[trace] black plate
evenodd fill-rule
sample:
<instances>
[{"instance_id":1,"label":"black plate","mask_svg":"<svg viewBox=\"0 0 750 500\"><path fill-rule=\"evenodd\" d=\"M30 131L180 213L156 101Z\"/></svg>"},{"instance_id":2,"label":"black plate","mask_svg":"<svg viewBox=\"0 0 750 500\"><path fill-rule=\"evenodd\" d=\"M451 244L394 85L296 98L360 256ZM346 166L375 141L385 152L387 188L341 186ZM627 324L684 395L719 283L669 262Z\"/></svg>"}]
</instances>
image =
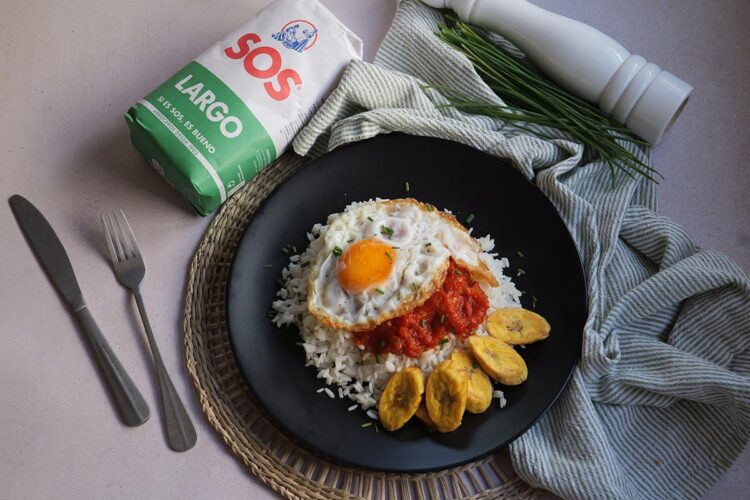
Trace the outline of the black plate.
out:
<instances>
[{"instance_id":1,"label":"black plate","mask_svg":"<svg viewBox=\"0 0 750 500\"><path fill-rule=\"evenodd\" d=\"M387 471L426 471L458 465L481 457L511 442L540 418L563 390L579 356L582 332L587 313L584 278L576 249L563 221L543 194L509 165L479 151L454 142L404 135L388 135L343 147L313 161L281 185L261 206L246 229L237 251L228 285L228 325L237 361L252 390L274 419L299 441L330 458L353 465ZM453 211L462 221L472 212L475 235L493 234L497 252L511 260L510 274L523 294L522 303L528 309L536 296L537 310L553 325L550 338L520 351L529 368L529 379L520 386L503 388L508 404L501 410L495 402L483 415L466 415L460 429L448 434L428 433L420 422L411 422L395 433L360 426L369 420L362 411L347 412L350 400L333 399L315 391L324 385L312 367L306 367L297 329L276 329L266 317L278 287L276 282L288 258L279 250L290 243L302 250L306 245L305 233L316 223L325 223L328 214L342 211L348 203L377 197L398 198L409 196ZM515 277L520 268L526 273ZM405 193L405 181L411 188Z\"/></svg>"}]
</instances>

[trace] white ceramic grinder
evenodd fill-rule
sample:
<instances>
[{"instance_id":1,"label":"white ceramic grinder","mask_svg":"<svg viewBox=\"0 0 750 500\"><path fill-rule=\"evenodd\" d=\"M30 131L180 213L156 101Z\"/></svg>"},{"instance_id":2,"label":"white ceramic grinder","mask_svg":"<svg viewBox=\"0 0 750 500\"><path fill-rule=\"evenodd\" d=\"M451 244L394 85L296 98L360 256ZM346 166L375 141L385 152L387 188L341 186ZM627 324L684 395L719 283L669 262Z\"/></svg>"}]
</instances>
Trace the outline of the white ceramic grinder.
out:
<instances>
[{"instance_id":1,"label":"white ceramic grinder","mask_svg":"<svg viewBox=\"0 0 750 500\"><path fill-rule=\"evenodd\" d=\"M523 50L533 63L549 77L574 94L590 102L597 104L599 108L652 145L656 145L680 113L693 88L687 83L640 56L632 54L612 38L586 24L548 11L522 0L421 0L432 7L453 9L463 21L497 32Z\"/></svg>"}]
</instances>

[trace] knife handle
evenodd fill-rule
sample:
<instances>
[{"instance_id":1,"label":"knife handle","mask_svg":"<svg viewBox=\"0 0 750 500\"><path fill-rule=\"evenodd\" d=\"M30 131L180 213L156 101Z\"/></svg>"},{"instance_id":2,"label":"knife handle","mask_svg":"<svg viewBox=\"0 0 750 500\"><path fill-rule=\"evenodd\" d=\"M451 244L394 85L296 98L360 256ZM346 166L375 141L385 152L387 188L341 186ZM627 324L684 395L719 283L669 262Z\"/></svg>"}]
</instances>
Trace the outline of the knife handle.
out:
<instances>
[{"instance_id":1,"label":"knife handle","mask_svg":"<svg viewBox=\"0 0 750 500\"><path fill-rule=\"evenodd\" d=\"M85 330L102 373L112 394L125 424L133 427L141 425L147 421L150 415L149 408L143 397L125 370L106 340L87 307L85 306L76 312Z\"/></svg>"}]
</instances>

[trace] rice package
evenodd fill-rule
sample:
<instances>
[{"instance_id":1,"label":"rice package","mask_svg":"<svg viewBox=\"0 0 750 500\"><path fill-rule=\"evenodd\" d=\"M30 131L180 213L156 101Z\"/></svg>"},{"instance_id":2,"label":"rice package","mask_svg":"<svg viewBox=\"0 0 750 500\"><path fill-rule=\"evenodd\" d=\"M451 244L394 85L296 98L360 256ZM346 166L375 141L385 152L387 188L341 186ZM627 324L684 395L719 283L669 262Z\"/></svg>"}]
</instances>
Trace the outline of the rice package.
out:
<instances>
[{"instance_id":1,"label":"rice package","mask_svg":"<svg viewBox=\"0 0 750 500\"><path fill-rule=\"evenodd\" d=\"M155 169L202 215L207 215L281 154L336 84L345 66L353 59L362 59L362 41L316 0L276 0L235 31L214 45L129 109L125 116L134 146Z\"/></svg>"}]
</instances>

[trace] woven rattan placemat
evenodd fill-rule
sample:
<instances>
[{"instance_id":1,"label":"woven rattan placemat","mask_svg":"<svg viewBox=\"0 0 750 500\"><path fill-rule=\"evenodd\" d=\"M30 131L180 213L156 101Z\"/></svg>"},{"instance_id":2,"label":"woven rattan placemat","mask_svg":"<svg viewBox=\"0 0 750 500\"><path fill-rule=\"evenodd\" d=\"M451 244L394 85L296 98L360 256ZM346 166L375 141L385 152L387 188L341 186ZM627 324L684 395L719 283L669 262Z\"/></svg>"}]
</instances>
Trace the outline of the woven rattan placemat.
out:
<instances>
[{"instance_id":1,"label":"woven rattan placemat","mask_svg":"<svg viewBox=\"0 0 750 500\"><path fill-rule=\"evenodd\" d=\"M305 449L269 420L251 393L236 364L226 326L225 291L233 255L245 228L260 204L279 184L303 165L304 159L290 153L282 157L226 202L210 225L197 250L190 269L186 295L184 324L187 367L197 390L203 411L211 424L236 456L262 481L285 497L302 499L387 498L411 499L444 498L531 498L541 493L521 481L499 454L463 466L438 472L418 474L393 474L353 468L331 462Z\"/></svg>"}]
</instances>

